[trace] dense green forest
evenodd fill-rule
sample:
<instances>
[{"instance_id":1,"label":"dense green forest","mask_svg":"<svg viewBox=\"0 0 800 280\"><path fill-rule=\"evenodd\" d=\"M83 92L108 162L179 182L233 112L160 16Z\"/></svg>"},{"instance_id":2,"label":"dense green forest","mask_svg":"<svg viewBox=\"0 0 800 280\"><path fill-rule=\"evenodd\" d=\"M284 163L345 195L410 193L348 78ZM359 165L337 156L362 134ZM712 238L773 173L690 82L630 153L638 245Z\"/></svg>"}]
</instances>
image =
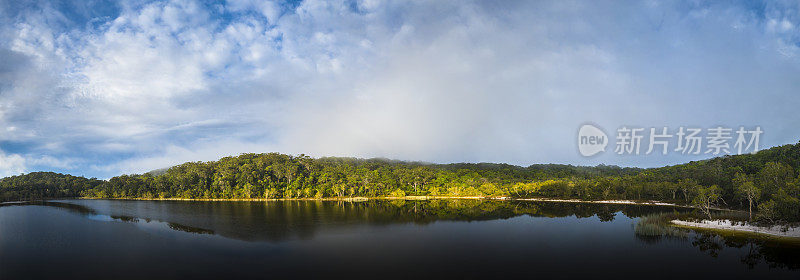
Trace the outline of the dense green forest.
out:
<instances>
[{"instance_id":1,"label":"dense green forest","mask_svg":"<svg viewBox=\"0 0 800 280\"><path fill-rule=\"evenodd\" d=\"M100 186L104 181L93 178L89 179L82 177L75 176L51 172L33 172L23 175L13 176L0 179L0 201L9 201L32 200L51 198L77 197L81 196L83 192Z\"/></svg>"},{"instance_id":2,"label":"dense green forest","mask_svg":"<svg viewBox=\"0 0 800 280\"><path fill-rule=\"evenodd\" d=\"M138 175L121 175L106 181L45 172L10 177L0 180L0 199L11 200L51 197L81 196L99 198L180 198L197 199L316 198L428 196L489 197L529 198L534 197L594 200L618 199L667 201L695 205L702 208L720 207L749 210L760 220L792 222L800 221L800 144L775 147L752 154L720 157L673 166L645 169L601 165L592 167L551 164L520 166L486 163L432 164L381 159L325 158L314 159L304 155L294 156L275 153L261 154L244 154L209 162L190 162L169 168Z\"/></svg>"}]
</instances>

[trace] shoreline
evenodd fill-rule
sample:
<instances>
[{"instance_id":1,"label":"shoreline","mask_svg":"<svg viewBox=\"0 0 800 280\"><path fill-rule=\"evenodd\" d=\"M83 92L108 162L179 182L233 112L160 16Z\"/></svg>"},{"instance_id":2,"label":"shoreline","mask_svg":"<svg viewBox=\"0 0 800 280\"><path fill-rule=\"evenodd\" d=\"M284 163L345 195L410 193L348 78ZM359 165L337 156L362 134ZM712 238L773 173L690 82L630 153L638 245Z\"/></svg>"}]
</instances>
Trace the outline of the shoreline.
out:
<instances>
[{"instance_id":1,"label":"shoreline","mask_svg":"<svg viewBox=\"0 0 800 280\"><path fill-rule=\"evenodd\" d=\"M606 204L644 205L659 206L667 206L674 207L693 208L692 206L666 202L656 201L616 200L590 200L568 199L538 198L522 198L500 197L466 196L414 196L394 197L390 196L382 197L366 197L359 196L355 197L337 197L315 198L254 198L224 199L192 198L103 198L89 197L67 198L68 199L109 200L127 200L150 201L231 201L246 202L250 201L255 202L278 201L335 201L358 202L373 200L430 200L453 199L481 200L520 201L543 202L585 203ZM721 209L716 210L735 211L739 210Z\"/></svg>"},{"instance_id":2,"label":"shoreline","mask_svg":"<svg viewBox=\"0 0 800 280\"><path fill-rule=\"evenodd\" d=\"M501 200L512 200L504 197L479 197L475 196L467 197L437 196L416 196L394 197L366 197L356 196L354 197L337 197L315 198L254 198L224 199L190 198L102 198L90 197L66 198L67 199L103 200L120 200L143 201L208 201L223 202L227 201L244 202L256 202L279 201L335 201L356 202L360 202L372 200L425 200L448 199Z\"/></svg>"},{"instance_id":3,"label":"shoreline","mask_svg":"<svg viewBox=\"0 0 800 280\"><path fill-rule=\"evenodd\" d=\"M586 203L609 204L617 204L640 205L645 205L666 206L677 207L694 208L687 205L681 205L673 203L654 201L646 201L624 200L589 200L567 199L560 199L538 198L522 198L520 199L514 199L512 200L527 201L556 202L579 203Z\"/></svg>"},{"instance_id":4,"label":"shoreline","mask_svg":"<svg viewBox=\"0 0 800 280\"><path fill-rule=\"evenodd\" d=\"M742 224L725 219L726 220L704 220L700 222L693 222L678 220L669 221L674 225L680 227L695 228L713 230L729 231L735 233L743 233L763 235L774 237L797 239L800 239L800 227L787 227L785 232L783 227L778 225L767 227L750 225L746 223Z\"/></svg>"}]
</instances>

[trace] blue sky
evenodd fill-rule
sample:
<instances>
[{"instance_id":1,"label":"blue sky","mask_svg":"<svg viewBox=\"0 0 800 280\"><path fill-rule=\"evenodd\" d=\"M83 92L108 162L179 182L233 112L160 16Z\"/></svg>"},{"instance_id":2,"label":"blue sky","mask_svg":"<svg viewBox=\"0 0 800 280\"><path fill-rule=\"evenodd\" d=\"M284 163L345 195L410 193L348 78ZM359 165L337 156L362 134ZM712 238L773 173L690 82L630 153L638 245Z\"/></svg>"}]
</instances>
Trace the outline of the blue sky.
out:
<instances>
[{"instance_id":1,"label":"blue sky","mask_svg":"<svg viewBox=\"0 0 800 280\"><path fill-rule=\"evenodd\" d=\"M575 133L584 122L598 125L612 136L620 126L657 127L762 127L761 148L800 141L800 4L796 1L743 2L657 1L366 1L235 1L213 2L175 1L0 1L0 176L43 170L104 178L124 173L139 173L188 161L205 161L246 152L275 152L321 156L382 157L433 162L504 162L521 165L537 163L604 164L651 167L707 158L712 155L617 155L610 151L587 159L578 154Z\"/></svg>"}]
</instances>

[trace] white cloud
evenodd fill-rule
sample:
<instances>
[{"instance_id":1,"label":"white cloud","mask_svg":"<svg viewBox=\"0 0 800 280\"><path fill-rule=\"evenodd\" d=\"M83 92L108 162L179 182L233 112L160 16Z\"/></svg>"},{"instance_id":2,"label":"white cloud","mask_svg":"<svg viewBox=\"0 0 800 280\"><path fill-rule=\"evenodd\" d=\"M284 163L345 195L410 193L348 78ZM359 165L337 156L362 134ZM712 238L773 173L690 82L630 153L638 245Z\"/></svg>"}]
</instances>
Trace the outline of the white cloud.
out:
<instances>
[{"instance_id":1,"label":"white cloud","mask_svg":"<svg viewBox=\"0 0 800 280\"><path fill-rule=\"evenodd\" d=\"M14 175L18 175L27 171L25 164L25 159L21 156L17 154L7 154L1 151L0 152L0 177L5 177Z\"/></svg>"},{"instance_id":2,"label":"white cloud","mask_svg":"<svg viewBox=\"0 0 800 280\"><path fill-rule=\"evenodd\" d=\"M0 65L0 123L7 128L0 138L18 149L8 153L29 159L31 165L83 171L103 177L119 173L142 172L186 161L207 160L238 153L275 151L316 155L373 156L441 162L464 161L493 161L523 164L546 162L589 164L603 163L649 166L688 161L680 157L632 159L607 156L588 161L578 156L572 140L579 125L589 120L612 129L619 125L763 125L770 136L764 143L780 144L797 141L799 120L796 115L799 70L797 9L782 8L791 4L770 3L762 14L740 6L671 3L610 5L591 2L427 1L392 2L374 1L304 1L296 6L281 2L243 0L205 6L192 1L164 1L122 5L118 13L94 17L79 25L45 3L13 16L2 12L0 58L14 62Z\"/></svg>"},{"instance_id":3,"label":"white cloud","mask_svg":"<svg viewBox=\"0 0 800 280\"><path fill-rule=\"evenodd\" d=\"M135 173L139 174L150 171L175 165L187 162L206 161L216 160L226 156L232 156L244 153L251 153L255 151L262 152L267 152L276 151L273 146L243 142L235 140L227 140L223 141L215 141L211 142L199 141L188 146L182 146L170 145L163 149L159 155L151 156L134 157L108 165L93 165L92 169L100 171L115 173L123 169L125 174Z\"/></svg>"},{"instance_id":4,"label":"white cloud","mask_svg":"<svg viewBox=\"0 0 800 280\"><path fill-rule=\"evenodd\" d=\"M76 163L78 160L70 158L57 158L46 155L33 158L26 158L23 163L26 165L33 165L44 166L62 169L72 169L76 167Z\"/></svg>"}]
</instances>

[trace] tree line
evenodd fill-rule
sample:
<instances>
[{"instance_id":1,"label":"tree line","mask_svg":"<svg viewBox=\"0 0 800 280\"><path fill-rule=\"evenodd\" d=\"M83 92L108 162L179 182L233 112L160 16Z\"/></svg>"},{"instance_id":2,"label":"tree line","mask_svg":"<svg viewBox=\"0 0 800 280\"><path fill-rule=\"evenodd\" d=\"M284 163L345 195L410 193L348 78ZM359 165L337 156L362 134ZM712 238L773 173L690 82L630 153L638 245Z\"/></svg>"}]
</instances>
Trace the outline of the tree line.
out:
<instances>
[{"instance_id":1,"label":"tree line","mask_svg":"<svg viewBox=\"0 0 800 280\"><path fill-rule=\"evenodd\" d=\"M141 174L116 176L106 181L46 172L40 172L0 179L0 200L77 196L97 198L190 199L271 199L426 196L459 197L562 198L592 200L624 199L629 200L653 200L695 205L707 212L716 207L750 210L757 219L772 222L800 222L800 144L775 147L752 154L720 157L673 166L643 169L601 165L593 167L551 164L540 164L524 167L505 164L483 163L434 164L380 159L364 159L329 157L315 159L304 155L293 156L276 153L258 154L248 153L207 162L189 162L166 169Z\"/></svg>"},{"instance_id":2,"label":"tree line","mask_svg":"<svg viewBox=\"0 0 800 280\"><path fill-rule=\"evenodd\" d=\"M0 201L21 201L38 200L52 198L65 198L78 197L82 196L85 191L98 187L105 182L94 178L88 179L83 177L51 172L33 172L28 174L12 176L0 179Z\"/></svg>"}]
</instances>

